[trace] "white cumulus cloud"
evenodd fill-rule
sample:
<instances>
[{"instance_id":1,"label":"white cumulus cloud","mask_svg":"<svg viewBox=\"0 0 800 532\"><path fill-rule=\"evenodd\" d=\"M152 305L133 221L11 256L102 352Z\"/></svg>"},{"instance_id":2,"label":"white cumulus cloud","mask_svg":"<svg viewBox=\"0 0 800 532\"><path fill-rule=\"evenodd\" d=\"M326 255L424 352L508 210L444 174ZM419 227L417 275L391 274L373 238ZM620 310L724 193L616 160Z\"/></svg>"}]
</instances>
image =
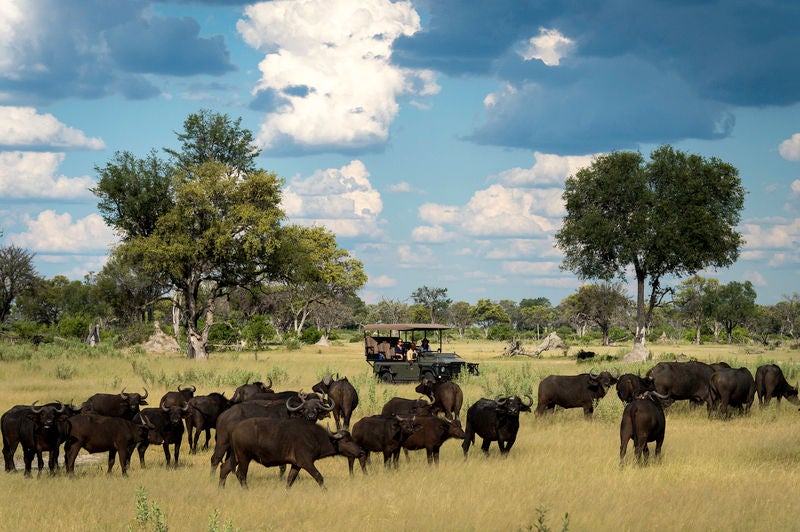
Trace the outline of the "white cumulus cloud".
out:
<instances>
[{"instance_id":1,"label":"white cumulus cloud","mask_svg":"<svg viewBox=\"0 0 800 532\"><path fill-rule=\"evenodd\" d=\"M83 218L73 220L72 214L66 213L59 214L52 210L46 210L39 213L36 218L27 217L25 223L27 227L24 232L9 234L8 240L21 247L40 253L77 253L91 251L104 251L117 241L113 231L98 214L91 214Z\"/></svg>"},{"instance_id":2,"label":"white cumulus cloud","mask_svg":"<svg viewBox=\"0 0 800 532\"><path fill-rule=\"evenodd\" d=\"M419 16L408 1L370 0L355 2L348 0L279 0L259 3L244 8L245 17L236 24L246 44L267 54L259 66L262 76L254 91L271 95L276 107L268 112L258 134L258 141L265 149L297 146L303 149L358 148L386 142L390 127L399 110L397 98L405 94L430 95L440 91L432 72L402 69L390 63L393 41L398 37L411 35L421 29Z\"/></svg>"},{"instance_id":3,"label":"white cumulus cloud","mask_svg":"<svg viewBox=\"0 0 800 532\"><path fill-rule=\"evenodd\" d=\"M779 146L779 154L785 159L792 161L800 161L800 133L795 133L790 138L783 141Z\"/></svg>"},{"instance_id":4,"label":"white cumulus cloud","mask_svg":"<svg viewBox=\"0 0 800 532\"><path fill-rule=\"evenodd\" d=\"M92 196L89 188L95 184L93 179L88 176L72 178L57 174L57 170L64 158L64 153L40 152L8 151L0 153L0 196L8 198L26 198L69 199L88 198Z\"/></svg>"},{"instance_id":5,"label":"white cumulus cloud","mask_svg":"<svg viewBox=\"0 0 800 532\"><path fill-rule=\"evenodd\" d=\"M554 29L539 28L539 34L529 39L523 49L519 52L520 56L527 61L535 59L541 60L546 66L556 66L560 64L561 59L568 55L575 47L575 42Z\"/></svg>"},{"instance_id":6,"label":"white cumulus cloud","mask_svg":"<svg viewBox=\"0 0 800 532\"><path fill-rule=\"evenodd\" d=\"M81 131L65 125L51 114L39 114L33 107L0 106L0 146L9 147L36 147L53 148L58 150L79 149L101 150L105 148L104 142L98 138L89 138Z\"/></svg>"},{"instance_id":7,"label":"white cumulus cloud","mask_svg":"<svg viewBox=\"0 0 800 532\"><path fill-rule=\"evenodd\" d=\"M365 235L375 236L379 234L378 218L383 208L380 193L372 187L369 172L361 161L355 160L339 169L331 168L314 172L311 176L305 178L297 177L290 180L283 193L282 206L286 214L293 222L308 225L314 224L323 225L339 236L350 237Z\"/></svg>"},{"instance_id":8,"label":"white cumulus cloud","mask_svg":"<svg viewBox=\"0 0 800 532\"><path fill-rule=\"evenodd\" d=\"M536 162L532 167L527 169L518 167L503 171L493 178L498 181L509 186L522 186L526 187L552 185L563 186L566 178L576 173L579 169L589 166L597 155L563 156L534 152Z\"/></svg>"}]
</instances>

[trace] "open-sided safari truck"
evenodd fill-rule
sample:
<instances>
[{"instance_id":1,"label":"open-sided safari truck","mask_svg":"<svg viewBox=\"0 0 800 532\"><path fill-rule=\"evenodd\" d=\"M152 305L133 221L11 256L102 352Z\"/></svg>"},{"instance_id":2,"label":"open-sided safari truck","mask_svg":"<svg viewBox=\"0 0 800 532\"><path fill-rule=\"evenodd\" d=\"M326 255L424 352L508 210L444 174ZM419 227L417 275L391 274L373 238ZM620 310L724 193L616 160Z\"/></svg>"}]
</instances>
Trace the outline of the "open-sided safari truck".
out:
<instances>
[{"instance_id":1,"label":"open-sided safari truck","mask_svg":"<svg viewBox=\"0 0 800 532\"><path fill-rule=\"evenodd\" d=\"M438 381L457 377L463 371L467 371L471 374L478 375L479 371L477 363L468 363L455 353L446 353L442 352L443 332L450 327L438 324L397 323L393 324L368 324L364 326L365 338L365 355L367 363L373 368L373 374L386 383L403 382L419 382L426 378Z\"/></svg>"}]
</instances>

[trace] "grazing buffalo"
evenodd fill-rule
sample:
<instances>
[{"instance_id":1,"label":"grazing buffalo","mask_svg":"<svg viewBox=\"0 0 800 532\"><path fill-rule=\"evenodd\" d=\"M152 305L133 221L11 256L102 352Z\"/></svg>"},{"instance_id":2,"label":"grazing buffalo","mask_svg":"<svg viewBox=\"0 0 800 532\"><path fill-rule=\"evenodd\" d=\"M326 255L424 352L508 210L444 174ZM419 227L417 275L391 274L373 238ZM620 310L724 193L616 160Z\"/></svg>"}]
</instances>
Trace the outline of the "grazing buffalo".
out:
<instances>
[{"instance_id":1,"label":"grazing buffalo","mask_svg":"<svg viewBox=\"0 0 800 532\"><path fill-rule=\"evenodd\" d=\"M800 399L798 399L798 387L790 385L786 380L780 367L774 364L758 366L755 377L756 393L757 393L760 406L764 407L768 406L773 397L777 399L779 405L782 398L786 398L790 402L794 404L800 404Z\"/></svg>"},{"instance_id":2,"label":"grazing buffalo","mask_svg":"<svg viewBox=\"0 0 800 532\"><path fill-rule=\"evenodd\" d=\"M187 387L178 387L178 391L170 391L165 393L162 397L159 403L160 407L167 406L175 406L182 407L187 404L194 397L194 393L196 390L196 386L191 386Z\"/></svg>"},{"instance_id":3,"label":"grazing buffalo","mask_svg":"<svg viewBox=\"0 0 800 532\"><path fill-rule=\"evenodd\" d=\"M331 375L322 378L321 381L312 387L313 391L324 396L327 395L331 399L335 406L332 412L338 430L342 428L349 431L352 414L358 404L359 399L355 387L348 381L347 376L337 380Z\"/></svg>"},{"instance_id":4,"label":"grazing buffalo","mask_svg":"<svg viewBox=\"0 0 800 532\"><path fill-rule=\"evenodd\" d=\"M243 421L236 425L231 434L233 457L222 466L220 476L220 486L224 486L228 474L235 466L237 479L243 487L247 487L247 476L250 462L254 460L266 467L292 465L287 477L287 487L291 487L301 469L306 470L324 490L324 478L315 465L316 460L338 454L351 458L358 458L365 453L355 442L347 431L340 431L335 434L316 424L300 419L286 419L252 418Z\"/></svg>"},{"instance_id":5,"label":"grazing buffalo","mask_svg":"<svg viewBox=\"0 0 800 532\"><path fill-rule=\"evenodd\" d=\"M60 402L37 407L35 402L30 406L30 411L20 419L19 432L19 441L23 450L25 476L30 477L34 455L37 457L38 472L40 476L44 465L42 453L46 450L49 454L48 465L52 476L55 472L59 451L59 447L62 442L63 431L59 428L59 422L65 420L68 414L67 406Z\"/></svg>"},{"instance_id":6,"label":"grazing buffalo","mask_svg":"<svg viewBox=\"0 0 800 532\"><path fill-rule=\"evenodd\" d=\"M434 463L438 466L440 448L445 441L451 438L464 439L465 435L459 420L452 420L435 416L415 416L414 421L414 432L402 442L402 447L407 450L415 450L426 449L428 464ZM399 457L399 449L393 457L396 462Z\"/></svg>"},{"instance_id":7,"label":"grazing buffalo","mask_svg":"<svg viewBox=\"0 0 800 532\"><path fill-rule=\"evenodd\" d=\"M474 443L476 433L483 439L481 447L484 454L488 454L489 448L492 441L497 441L502 455L506 455L514 444L519 428L519 412L530 412L533 401L532 397L526 395L527 401L523 401L519 396L500 396L493 400L483 398L474 403L467 411L467 418L462 448L466 459L470 445Z\"/></svg>"},{"instance_id":8,"label":"grazing buffalo","mask_svg":"<svg viewBox=\"0 0 800 532\"><path fill-rule=\"evenodd\" d=\"M708 386L709 392L708 409L710 417L713 410L719 407L722 418L728 418L728 406L738 407L741 413L749 413L754 399L756 387L754 378L749 370L743 367L738 369L728 368L718 369L711 375Z\"/></svg>"},{"instance_id":9,"label":"grazing buffalo","mask_svg":"<svg viewBox=\"0 0 800 532\"><path fill-rule=\"evenodd\" d=\"M592 372L573 376L551 375L541 381L538 388L538 402L535 415L541 415L547 412L553 413L556 406L567 408L583 408L585 419L591 419L595 404L606 395L607 389L617 382L617 378L607 371L603 371L597 374Z\"/></svg>"},{"instance_id":10,"label":"grazing buffalo","mask_svg":"<svg viewBox=\"0 0 800 532\"><path fill-rule=\"evenodd\" d=\"M231 456L230 435L235 425L245 419L260 417L283 419L294 417L300 417L309 422L313 423L327 416L332 408L330 404L325 402L316 394L303 395L301 404L293 404L291 398L286 400L285 403L269 401L247 401L234 405L219 416L217 420L216 441L214 452L211 458L211 473L215 471L217 466L222 460Z\"/></svg>"},{"instance_id":11,"label":"grazing buffalo","mask_svg":"<svg viewBox=\"0 0 800 532\"><path fill-rule=\"evenodd\" d=\"M14 455L21 442L21 430L24 419L32 417L35 405L16 405L0 416L0 430L2 430L3 450L2 448L5 470L7 472L11 472L16 470L14 459ZM63 412L58 416L57 425L60 439L59 443L63 442L65 428L63 418L80 413L80 408L69 404ZM59 402L52 402L43 406L46 407L52 407L58 409L65 405Z\"/></svg>"},{"instance_id":12,"label":"grazing buffalo","mask_svg":"<svg viewBox=\"0 0 800 532\"><path fill-rule=\"evenodd\" d=\"M129 420L140 410L140 406L144 406L148 405L146 400L148 393L146 389L144 396L137 393L125 393L124 387L120 394L111 394L99 393L92 396L83 403L82 408L82 413L94 413L99 415L115 417L122 417Z\"/></svg>"},{"instance_id":13,"label":"grazing buffalo","mask_svg":"<svg viewBox=\"0 0 800 532\"><path fill-rule=\"evenodd\" d=\"M189 414L185 419L187 434L187 438L190 448L192 454L196 453L199 438L202 431L205 431L205 443L202 449L208 449L210 437L210 429L215 428L216 430L217 419L221 413L228 409L232 404L224 395L213 391L211 394L203 396L196 396L189 400Z\"/></svg>"},{"instance_id":14,"label":"grazing buffalo","mask_svg":"<svg viewBox=\"0 0 800 532\"><path fill-rule=\"evenodd\" d=\"M716 369L710 365L699 361L690 361L686 362L660 362L646 372L646 378L653 382L653 389L661 395L668 395L671 400L688 400L694 406L703 403L708 403L709 386L709 379ZM724 368L723 363L717 363L718 367Z\"/></svg>"},{"instance_id":15,"label":"grazing buffalo","mask_svg":"<svg viewBox=\"0 0 800 532\"><path fill-rule=\"evenodd\" d=\"M437 415L438 409L432 404L423 399L408 399L397 397L393 397L382 407L381 415L385 417L391 417L395 415Z\"/></svg>"},{"instance_id":16,"label":"grazing buffalo","mask_svg":"<svg viewBox=\"0 0 800 532\"><path fill-rule=\"evenodd\" d=\"M81 449L93 454L103 452L109 452L107 473L111 472L118 453L123 476L127 476L127 469L136 444L148 438L148 431L155 428L145 417L140 425L121 417L104 416L92 413L83 413L72 417L67 420L67 437L65 445L65 460L67 474L72 475L74 471L75 461Z\"/></svg>"},{"instance_id":17,"label":"grazing buffalo","mask_svg":"<svg viewBox=\"0 0 800 532\"><path fill-rule=\"evenodd\" d=\"M189 404L182 406L173 405L168 407L163 401L160 408L146 408L142 410L134 417L133 422L139 424L145 424L144 420L147 419L155 427L148 432L148 437L140 442L137 446L141 468L145 467L144 455L150 444L162 445L167 467L170 467L171 459L169 445L173 444L174 467L178 466L181 442L184 432L183 420L189 413Z\"/></svg>"},{"instance_id":18,"label":"grazing buffalo","mask_svg":"<svg viewBox=\"0 0 800 532\"><path fill-rule=\"evenodd\" d=\"M413 416L404 417L400 416L385 417L378 414L361 419L353 425L352 438L365 452L364 456L359 458L362 471L367 474L366 465L369 460L371 452L383 452L384 466L388 466L390 460L400 449L405 439L413 433L415 429ZM355 458L349 458L349 470L352 475ZM397 467L397 460L393 464Z\"/></svg>"},{"instance_id":19,"label":"grazing buffalo","mask_svg":"<svg viewBox=\"0 0 800 532\"><path fill-rule=\"evenodd\" d=\"M653 381L647 378L643 378L638 375L628 373L620 376L617 381L616 386L617 395L622 402L627 404L631 402L644 392L653 390Z\"/></svg>"},{"instance_id":20,"label":"grazing buffalo","mask_svg":"<svg viewBox=\"0 0 800 532\"><path fill-rule=\"evenodd\" d=\"M620 426L620 467L623 466L628 443L632 439L634 443L634 449L636 460L640 464L648 460L649 456L648 442L656 441L655 458L659 459L665 433L665 417L661 402L667 400L667 396L651 391L646 391L627 405L624 409Z\"/></svg>"},{"instance_id":21,"label":"grazing buffalo","mask_svg":"<svg viewBox=\"0 0 800 532\"><path fill-rule=\"evenodd\" d=\"M251 396L258 393L271 393L272 381L271 378L268 386L259 381L252 383L246 383L238 387L235 391L231 399L231 403L239 403L247 400Z\"/></svg>"},{"instance_id":22,"label":"grazing buffalo","mask_svg":"<svg viewBox=\"0 0 800 532\"><path fill-rule=\"evenodd\" d=\"M415 389L416 392L428 397L432 402L434 409L444 412L445 417L452 419L459 419L463 401L463 392L458 384L450 380L438 382L430 379L424 379Z\"/></svg>"}]
</instances>

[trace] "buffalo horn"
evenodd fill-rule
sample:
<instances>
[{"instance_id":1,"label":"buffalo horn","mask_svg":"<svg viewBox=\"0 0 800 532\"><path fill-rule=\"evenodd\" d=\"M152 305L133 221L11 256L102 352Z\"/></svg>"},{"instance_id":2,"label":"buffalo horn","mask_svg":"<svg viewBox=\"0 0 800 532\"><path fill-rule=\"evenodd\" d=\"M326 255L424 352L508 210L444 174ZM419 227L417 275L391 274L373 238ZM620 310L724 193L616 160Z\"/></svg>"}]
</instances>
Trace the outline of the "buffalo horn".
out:
<instances>
[{"instance_id":1,"label":"buffalo horn","mask_svg":"<svg viewBox=\"0 0 800 532\"><path fill-rule=\"evenodd\" d=\"M59 403L59 408L56 409L56 412L61 413L63 413L66 408L66 405L60 401L56 401Z\"/></svg>"},{"instance_id":2,"label":"buffalo horn","mask_svg":"<svg viewBox=\"0 0 800 532\"><path fill-rule=\"evenodd\" d=\"M496 396L495 400L498 405L502 405L506 403L508 401L508 397L505 397L501 395L497 395L499 396Z\"/></svg>"},{"instance_id":3,"label":"buffalo horn","mask_svg":"<svg viewBox=\"0 0 800 532\"><path fill-rule=\"evenodd\" d=\"M532 398L529 394L525 394L525 396L523 397L527 398L528 401L527 402L523 401L523 404L528 407L531 407L533 403L533 399Z\"/></svg>"},{"instance_id":4,"label":"buffalo horn","mask_svg":"<svg viewBox=\"0 0 800 532\"><path fill-rule=\"evenodd\" d=\"M286 403L287 410L291 412L295 412L301 409L303 405L302 403L296 407L291 406L290 402L291 402L292 397L288 397L290 398L287 398Z\"/></svg>"},{"instance_id":5,"label":"buffalo horn","mask_svg":"<svg viewBox=\"0 0 800 532\"><path fill-rule=\"evenodd\" d=\"M191 386L185 387L183 388L179 386L178 391L189 391L192 393L194 393L196 391L196 387L193 385L189 385Z\"/></svg>"},{"instance_id":6,"label":"buffalo horn","mask_svg":"<svg viewBox=\"0 0 800 532\"><path fill-rule=\"evenodd\" d=\"M268 375L267 378L269 380L269 384L265 387L270 390L272 389L273 382L272 380Z\"/></svg>"},{"instance_id":7,"label":"buffalo horn","mask_svg":"<svg viewBox=\"0 0 800 532\"><path fill-rule=\"evenodd\" d=\"M121 398L128 400L127 399L127 394L125 394L125 388L124 386L120 394Z\"/></svg>"},{"instance_id":8,"label":"buffalo horn","mask_svg":"<svg viewBox=\"0 0 800 532\"><path fill-rule=\"evenodd\" d=\"M589 372L589 376L594 379L595 379L600 375L599 373L595 373L595 368L591 368Z\"/></svg>"},{"instance_id":9,"label":"buffalo horn","mask_svg":"<svg viewBox=\"0 0 800 532\"><path fill-rule=\"evenodd\" d=\"M145 387L144 390L145 394L141 396L142 401L143 400L147 398L149 394L148 390Z\"/></svg>"},{"instance_id":10,"label":"buffalo horn","mask_svg":"<svg viewBox=\"0 0 800 532\"><path fill-rule=\"evenodd\" d=\"M327 404L323 401L320 402L320 408L326 411L331 411L335 408L335 403L332 398L328 397L327 400Z\"/></svg>"},{"instance_id":11,"label":"buffalo horn","mask_svg":"<svg viewBox=\"0 0 800 532\"><path fill-rule=\"evenodd\" d=\"M43 407L37 407L36 404L38 401L39 400L35 401L34 401L31 406L32 412L37 414L40 413Z\"/></svg>"},{"instance_id":12,"label":"buffalo horn","mask_svg":"<svg viewBox=\"0 0 800 532\"><path fill-rule=\"evenodd\" d=\"M331 432L328 424L326 424L326 430L329 436L330 437L334 439L342 439L344 436L344 432L340 430L335 433Z\"/></svg>"}]
</instances>

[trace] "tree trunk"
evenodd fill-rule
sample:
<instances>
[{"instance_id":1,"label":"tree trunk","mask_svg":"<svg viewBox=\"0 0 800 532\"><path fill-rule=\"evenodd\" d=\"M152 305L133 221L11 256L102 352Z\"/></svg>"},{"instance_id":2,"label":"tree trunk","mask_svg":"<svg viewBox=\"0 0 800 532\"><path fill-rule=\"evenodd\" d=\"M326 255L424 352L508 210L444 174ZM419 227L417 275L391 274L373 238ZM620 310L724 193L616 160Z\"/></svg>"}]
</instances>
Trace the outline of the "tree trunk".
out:
<instances>
[{"instance_id":1,"label":"tree trunk","mask_svg":"<svg viewBox=\"0 0 800 532\"><path fill-rule=\"evenodd\" d=\"M634 339L634 348L638 345L645 346L647 328L645 306L645 280L644 275L637 273L637 314L636 333Z\"/></svg>"},{"instance_id":2,"label":"tree trunk","mask_svg":"<svg viewBox=\"0 0 800 532\"><path fill-rule=\"evenodd\" d=\"M180 335L180 327L182 319L181 318L182 315L177 294L173 298L172 316L173 320L173 334L176 341L179 341Z\"/></svg>"},{"instance_id":3,"label":"tree trunk","mask_svg":"<svg viewBox=\"0 0 800 532\"><path fill-rule=\"evenodd\" d=\"M701 340L701 325L697 325L696 328L695 343L700 346Z\"/></svg>"}]
</instances>

